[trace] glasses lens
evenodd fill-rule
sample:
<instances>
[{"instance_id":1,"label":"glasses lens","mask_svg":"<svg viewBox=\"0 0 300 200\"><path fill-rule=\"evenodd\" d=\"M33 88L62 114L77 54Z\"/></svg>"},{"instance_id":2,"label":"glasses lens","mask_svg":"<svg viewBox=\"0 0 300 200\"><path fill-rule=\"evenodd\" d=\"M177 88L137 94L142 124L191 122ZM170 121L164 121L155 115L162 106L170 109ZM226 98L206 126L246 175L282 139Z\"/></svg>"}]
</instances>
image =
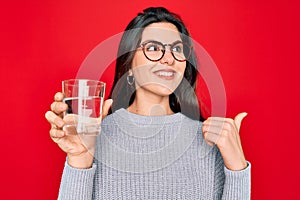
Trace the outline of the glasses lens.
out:
<instances>
[{"instance_id":1,"label":"glasses lens","mask_svg":"<svg viewBox=\"0 0 300 200\"><path fill-rule=\"evenodd\" d=\"M180 42L180 43L175 44L170 48L172 48L171 50L173 54L175 59L179 61L184 61L188 59L190 55L191 49L189 46L184 43Z\"/></svg>"},{"instance_id":2,"label":"glasses lens","mask_svg":"<svg viewBox=\"0 0 300 200\"><path fill-rule=\"evenodd\" d=\"M157 43L153 42L150 42L145 44L143 49L145 54L148 59L155 61L159 60L163 56L163 52L164 48L162 44Z\"/></svg>"}]
</instances>

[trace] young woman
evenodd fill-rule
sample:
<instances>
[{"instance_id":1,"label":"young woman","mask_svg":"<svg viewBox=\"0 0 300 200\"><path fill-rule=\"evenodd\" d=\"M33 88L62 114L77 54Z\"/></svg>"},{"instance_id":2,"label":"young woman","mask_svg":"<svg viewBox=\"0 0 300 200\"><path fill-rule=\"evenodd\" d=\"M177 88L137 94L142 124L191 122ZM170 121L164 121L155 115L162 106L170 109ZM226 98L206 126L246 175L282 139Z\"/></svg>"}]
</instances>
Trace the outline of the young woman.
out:
<instances>
[{"instance_id":1,"label":"young woman","mask_svg":"<svg viewBox=\"0 0 300 200\"><path fill-rule=\"evenodd\" d=\"M62 128L68 119L62 119L61 115L68 106L62 102L63 94L58 92L55 96L55 101L51 106L51 111L46 112L46 117L51 125L50 136L67 155L58 199L229 199L250 199L250 163L245 160L239 136L239 127L246 113L239 113L235 119L211 117L203 122L199 112L196 96L194 92L197 74L197 63L188 31L179 17L165 9L166 8L149 8L138 14L128 25L121 40L118 53L114 83L110 99L105 101L103 109L104 115L110 113L101 123L101 133L96 140L96 148L90 147L87 141L81 136L66 133Z\"/></svg>"}]
</instances>

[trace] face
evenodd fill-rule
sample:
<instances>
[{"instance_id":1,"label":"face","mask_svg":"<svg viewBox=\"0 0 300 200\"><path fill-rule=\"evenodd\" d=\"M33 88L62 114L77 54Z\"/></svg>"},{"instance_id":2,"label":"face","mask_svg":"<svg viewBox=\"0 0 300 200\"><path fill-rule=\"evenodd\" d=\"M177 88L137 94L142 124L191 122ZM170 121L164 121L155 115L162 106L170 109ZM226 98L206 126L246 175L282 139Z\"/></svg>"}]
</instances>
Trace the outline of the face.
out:
<instances>
[{"instance_id":1,"label":"face","mask_svg":"<svg viewBox=\"0 0 300 200\"><path fill-rule=\"evenodd\" d=\"M178 52L182 51L182 47L180 42L182 41L180 34L177 29L175 25L165 22L155 23L151 24L145 28L142 34L141 43L142 45L148 41L154 41L159 42L153 44L168 44L165 48L165 52L163 56L160 60L156 61L158 59L153 59L151 60L147 59L141 47L136 50L132 63L132 67L130 71L134 76L136 85L137 93L141 91L158 95L163 96L169 96L177 87L181 81L183 77L186 66L186 61L181 62L175 59L172 54L170 50L172 49L174 55L178 58ZM143 48L148 52L145 54L153 56L149 58L156 58L151 53L156 50L157 46L155 45L147 45Z\"/></svg>"}]
</instances>

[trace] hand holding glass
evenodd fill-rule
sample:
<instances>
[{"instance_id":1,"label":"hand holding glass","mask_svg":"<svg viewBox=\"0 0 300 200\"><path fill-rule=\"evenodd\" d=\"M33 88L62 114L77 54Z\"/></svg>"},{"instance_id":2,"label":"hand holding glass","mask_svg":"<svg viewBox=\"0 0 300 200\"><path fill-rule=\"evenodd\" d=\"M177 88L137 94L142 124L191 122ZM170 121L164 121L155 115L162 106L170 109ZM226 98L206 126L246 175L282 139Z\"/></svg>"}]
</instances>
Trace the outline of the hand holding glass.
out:
<instances>
[{"instance_id":1,"label":"hand holding glass","mask_svg":"<svg viewBox=\"0 0 300 200\"><path fill-rule=\"evenodd\" d=\"M96 135L100 133L100 125L102 117L102 108L105 91L106 84L103 82L94 80L78 79L70 79L62 82L62 90L65 96L63 101L68 105L68 108L64 114L65 119L71 117L72 121L68 120L67 123L63 128L67 131L76 128L77 133L80 134Z\"/></svg>"}]
</instances>

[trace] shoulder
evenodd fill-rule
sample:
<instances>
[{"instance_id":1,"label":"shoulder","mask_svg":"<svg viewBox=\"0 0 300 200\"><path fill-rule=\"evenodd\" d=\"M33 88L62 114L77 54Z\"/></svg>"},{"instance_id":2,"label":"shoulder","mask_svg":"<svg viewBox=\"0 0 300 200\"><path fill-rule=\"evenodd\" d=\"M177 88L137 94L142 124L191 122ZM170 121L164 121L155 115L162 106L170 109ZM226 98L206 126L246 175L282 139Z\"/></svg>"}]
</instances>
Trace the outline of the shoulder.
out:
<instances>
[{"instance_id":1,"label":"shoulder","mask_svg":"<svg viewBox=\"0 0 300 200\"><path fill-rule=\"evenodd\" d=\"M102 121L101 124L103 126L110 125L116 121L116 118L120 118L121 117L123 112L122 110L125 110L122 108L120 109L119 109L106 116Z\"/></svg>"},{"instance_id":2,"label":"shoulder","mask_svg":"<svg viewBox=\"0 0 300 200\"><path fill-rule=\"evenodd\" d=\"M219 150L216 145L212 146L208 145L205 140L203 134L202 130L203 122L201 121L192 119L182 114L181 113L183 120L183 126L188 130L194 130L192 131L196 134L195 136L195 140L193 144L195 149L196 149L198 158L203 159L203 158L207 158L215 160L222 160L221 154L220 154Z\"/></svg>"},{"instance_id":3,"label":"shoulder","mask_svg":"<svg viewBox=\"0 0 300 200\"><path fill-rule=\"evenodd\" d=\"M188 117L181 113L180 114L182 117L183 122L188 125L193 126L195 128L197 128L197 133L199 134L201 133L202 135L202 128L203 122L202 122L199 120L195 120Z\"/></svg>"}]
</instances>

